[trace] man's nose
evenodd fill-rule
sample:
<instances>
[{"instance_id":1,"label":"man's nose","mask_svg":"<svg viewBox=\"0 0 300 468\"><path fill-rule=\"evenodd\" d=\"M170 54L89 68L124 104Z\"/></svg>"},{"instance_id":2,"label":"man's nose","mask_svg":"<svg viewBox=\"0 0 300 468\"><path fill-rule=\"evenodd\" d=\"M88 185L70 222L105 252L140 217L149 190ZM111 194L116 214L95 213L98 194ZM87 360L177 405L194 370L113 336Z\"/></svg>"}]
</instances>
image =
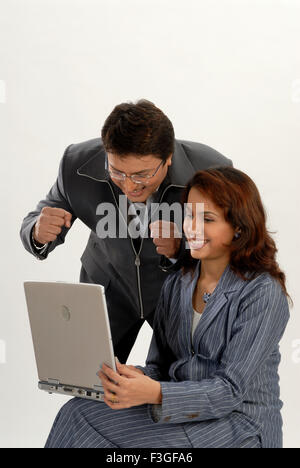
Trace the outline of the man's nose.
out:
<instances>
[{"instance_id":1,"label":"man's nose","mask_svg":"<svg viewBox=\"0 0 300 468\"><path fill-rule=\"evenodd\" d=\"M132 192L137 189L139 185L132 181L132 179L128 177L127 176L124 182L124 188L126 192Z\"/></svg>"}]
</instances>

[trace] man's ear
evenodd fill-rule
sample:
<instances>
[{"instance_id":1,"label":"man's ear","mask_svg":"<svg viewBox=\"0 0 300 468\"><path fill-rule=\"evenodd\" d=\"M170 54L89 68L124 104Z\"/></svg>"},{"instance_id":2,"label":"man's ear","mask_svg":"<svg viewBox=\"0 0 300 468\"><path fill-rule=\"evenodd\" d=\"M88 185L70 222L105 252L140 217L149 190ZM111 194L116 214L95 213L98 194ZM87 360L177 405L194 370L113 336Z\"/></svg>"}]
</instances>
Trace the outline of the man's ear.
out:
<instances>
[{"instance_id":1,"label":"man's ear","mask_svg":"<svg viewBox=\"0 0 300 468\"><path fill-rule=\"evenodd\" d=\"M169 166L173 165L172 164L173 153L171 154L170 155L167 160L167 165Z\"/></svg>"}]
</instances>

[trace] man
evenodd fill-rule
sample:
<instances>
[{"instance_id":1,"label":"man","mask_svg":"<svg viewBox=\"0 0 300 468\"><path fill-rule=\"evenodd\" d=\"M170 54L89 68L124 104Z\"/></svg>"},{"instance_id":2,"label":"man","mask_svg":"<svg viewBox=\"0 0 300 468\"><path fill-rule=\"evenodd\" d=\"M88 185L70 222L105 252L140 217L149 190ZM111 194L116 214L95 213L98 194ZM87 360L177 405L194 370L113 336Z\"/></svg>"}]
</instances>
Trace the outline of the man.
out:
<instances>
[{"instance_id":1,"label":"man","mask_svg":"<svg viewBox=\"0 0 300 468\"><path fill-rule=\"evenodd\" d=\"M136 103L124 103L115 107L103 126L101 138L69 146L61 160L58 177L45 200L40 201L35 211L29 213L22 223L21 236L24 247L42 261L59 245L64 243L66 234L77 217L92 230L86 248L81 258L82 266L80 277L81 282L102 284L105 288L115 354L125 364L144 320L152 326L156 306L162 285L167 274L180 266L180 253L185 247L184 241L177 237L175 223L169 221L170 233L167 239L162 233L162 222L157 221L151 225L153 237L147 236L148 232L138 236L133 235L132 221L139 219L136 207L146 206L152 209L153 203L170 205L180 202L183 190L196 171L214 166L232 165L231 161L216 151L202 144L175 139L173 125L165 114L149 101L141 100ZM118 235L103 236L104 207L115 206L117 214ZM120 202L123 196L128 201L127 206ZM120 235L126 228L127 236ZM107 218L113 222L113 215Z\"/></svg>"}]
</instances>

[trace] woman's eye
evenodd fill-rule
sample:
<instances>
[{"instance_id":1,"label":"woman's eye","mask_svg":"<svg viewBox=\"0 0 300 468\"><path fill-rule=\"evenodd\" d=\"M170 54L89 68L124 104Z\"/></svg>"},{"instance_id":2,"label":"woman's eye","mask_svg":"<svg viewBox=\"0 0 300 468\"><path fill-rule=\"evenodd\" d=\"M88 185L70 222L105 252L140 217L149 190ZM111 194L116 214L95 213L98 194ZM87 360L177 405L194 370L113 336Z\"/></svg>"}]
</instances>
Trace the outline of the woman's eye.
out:
<instances>
[{"instance_id":1,"label":"woman's eye","mask_svg":"<svg viewBox=\"0 0 300 468\"><path fill-rule=\"evenodd\" d=\"M187 213L185 217L187 219L193 219L193 215L188 213ZM207 222L213 222L213 219L208 218L204 218L204 221Z\"/></svg>"}]
</instances>

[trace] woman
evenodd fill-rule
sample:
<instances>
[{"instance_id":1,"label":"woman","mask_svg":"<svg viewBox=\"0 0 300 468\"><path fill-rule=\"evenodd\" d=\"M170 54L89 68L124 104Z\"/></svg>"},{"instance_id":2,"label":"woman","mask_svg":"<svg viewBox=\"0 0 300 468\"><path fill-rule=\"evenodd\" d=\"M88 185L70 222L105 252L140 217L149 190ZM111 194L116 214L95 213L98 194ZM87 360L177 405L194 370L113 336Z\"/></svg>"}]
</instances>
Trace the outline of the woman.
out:
<instances>
[{"instance_id":1,"label":"woman","mask_svg":"<svg viewBox=\"0 0 300 468\"><path fill-rule=\"evenodd\" d=\"M118 364L118 374L104 365L99 373L105 392L105 404L81 399L70 400L59 412L45 447L161 447L255 448L282 448L282 421L280 410L278 366L280 361L279 344L289 318L288 296L285 285L285 276L276 262L276 247L266 228L265 212L257 189L253 181L241 171L227 167L197 172L186 188L183 202L187 204L184 229L190 250L186 250L182 271L171 274L164 284L157 308L152 341L145 368Z\"/></svg>"}]
</instances>

